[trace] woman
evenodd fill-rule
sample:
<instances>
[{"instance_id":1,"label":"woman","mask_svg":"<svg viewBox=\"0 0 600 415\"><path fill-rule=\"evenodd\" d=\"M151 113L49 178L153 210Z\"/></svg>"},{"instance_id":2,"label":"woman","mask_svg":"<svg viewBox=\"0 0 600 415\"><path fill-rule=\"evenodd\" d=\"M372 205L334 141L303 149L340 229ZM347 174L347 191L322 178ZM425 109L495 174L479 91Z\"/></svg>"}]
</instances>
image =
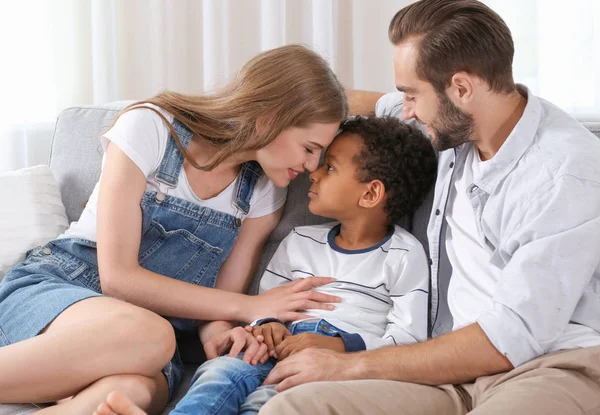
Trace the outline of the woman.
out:
<instances>
[{"instance_id":1,"label":"woman","mask_svg":"<svg viewBox=\"0 0 600 415\"><path fill-rule=\"evenodd\" d=\"M330 143L348 111L343 88L322 58L302 46L286 46L263 53L250 60L228 86L212 96L195 96L165 93L127 107L102 139L105 154L101 177L80 219L56 240L31 252L25 261L11 270L0 285L0 402L60 402L55 406L41 410L39 414L91 414L113 389L125 392L138 406L151 413L159 413L179 383L183 369L176 350L173 328L198 330L208 356L246 345L249 355L260 346L249 341L245 332L222 321L199 325L199 321L220 320L249 322L261 317L277 317L284 320L301 318L300 309L329 308L339 299L309 290L331 280L315 277L253 297L243 295L251 281L263 244L280 219L288 183L305 169L316 169L322 149Z\"/></svg>"}]
</instances>

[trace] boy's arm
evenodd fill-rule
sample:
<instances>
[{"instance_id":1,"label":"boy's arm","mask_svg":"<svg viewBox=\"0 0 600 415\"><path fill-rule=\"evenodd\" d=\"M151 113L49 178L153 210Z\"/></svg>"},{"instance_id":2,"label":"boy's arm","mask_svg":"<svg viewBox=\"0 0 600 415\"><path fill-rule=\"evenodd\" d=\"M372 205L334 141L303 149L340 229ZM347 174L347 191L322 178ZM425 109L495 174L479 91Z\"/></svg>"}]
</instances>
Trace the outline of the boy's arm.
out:
<instances>
[{"instance_id":1,"label":"boy's arm","mask_svg":"<svg viewBox=\"0 0 600 415\"><path fill-rule=\"evenodd\" d=\"M369 336L363 336L366 350L371 350L387 346L413 344L427 339L429 270L425 253L421 246L415 246L409 251L405 253L399 262L397 270L394 276L396 283L390 287L390 295L393 305L388 315L388 324L383 337Z\"/></svg>"},{"instance_id":2,"label":"boy's arm","mask_svg":"<svg viewBox=\"0 0 600 415\"><path fill-rule=\"evenodd\" d=\"M404 253L393 276L395 282L390 288L390 295L393 305L387 317L388 323L385 333L380 337L365 333L359 334L355 333L342 335L347 350L352 352L364 350L372 350L387 346L412 344L427 339L428 299L429 271L426 256L422 247L416 246L409 251Z\"/></svg>"},{"instance_id":3,"label":"boy's arm","mask_svg":"<svg viewBox=\"0 0 600 415\"><path fill-rule=\"evenodd\" d=\"M367 344L367 349L373 349L388 345L410 344L427 340L429 282L430 274L426 254L421 246L415 246L402 257L395 275L396 282L390 289L390 297L394 304L388 315L388 324L385 333L382 338Z\"/></svg>"}]
</instances>

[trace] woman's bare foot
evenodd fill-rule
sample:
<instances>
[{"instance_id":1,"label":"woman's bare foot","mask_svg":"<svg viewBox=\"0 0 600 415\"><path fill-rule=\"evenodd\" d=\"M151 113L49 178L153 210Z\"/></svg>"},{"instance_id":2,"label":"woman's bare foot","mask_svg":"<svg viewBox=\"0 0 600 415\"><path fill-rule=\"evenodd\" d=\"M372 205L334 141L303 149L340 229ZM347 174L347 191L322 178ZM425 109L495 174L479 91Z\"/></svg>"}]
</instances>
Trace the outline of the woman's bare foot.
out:
<instances>
[{"instance_id":1,"label":"woman's bare foot","mask_svg":"<svg viewBox=\"0 0 600 415\"><path fill-rule=\"evenodd\" d=\"M114 391L109 394L106 400L106 402L100 405L93 415L148 415L144 411L132 402L127 396L120 392Z\"/></svg>"}]
</instances>

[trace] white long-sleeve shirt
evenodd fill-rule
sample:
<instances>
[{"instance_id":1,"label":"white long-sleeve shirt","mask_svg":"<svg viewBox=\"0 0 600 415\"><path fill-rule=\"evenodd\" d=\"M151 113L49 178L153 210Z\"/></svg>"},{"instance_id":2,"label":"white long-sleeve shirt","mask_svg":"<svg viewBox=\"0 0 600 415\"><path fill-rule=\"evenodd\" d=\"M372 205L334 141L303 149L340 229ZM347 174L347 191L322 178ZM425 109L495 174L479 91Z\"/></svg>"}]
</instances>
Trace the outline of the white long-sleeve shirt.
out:
<instances>
[{"instance_id":1,"label":"white long-sleeve shirt","mask_svg":"<svg viewBox=\"0 0 600 415\"><path fill-rule=\"evenodd\" d=\"M452 330L452 310L458 327L477 322L497 349L516 367L540 355L559 350L600 345L600 140L565 112L520 86L521 93L527 97L527 105L521 118L495 156L477 170L469 160L474 148L471 142L439 154L438 175L428 231L432 278L430 320L433 336ZM376 115L402 116L403 93L391 93L381 98L377 105ZM465 209L456 205L464 203L470 210L471 219L464 216ZM468 240L479 245L476 249L463 248ZM469 168L473 170L464 186L460 184ZM448 305L443 295L449 281ZM453 253L447 250L448 242L455 244Z\"/></svg>"},{"instance_id":2,"label":"white long-sleeve shirt","mask_svg":"<svg viewBox=\"0 0 600 415\"><path fill-rule=\"evenodd\" d=\"M341 297L341 303L336 304L334 310L306 310L307 314L323 319L350 334L342 335L348 351L371 349L397 344L408 344L427 339L428 292L429 274L426 256L423 247L413 236L398 226L380 243L367 249L351 251L338 247L334 240L340 229L338 222L323 225L299 227L293 230L281 243L265 271L260 284L260 293L293 280L310 276L321 276L334 277L338 281L316 288L321 292Z\"/></svg>"}]
</instances>

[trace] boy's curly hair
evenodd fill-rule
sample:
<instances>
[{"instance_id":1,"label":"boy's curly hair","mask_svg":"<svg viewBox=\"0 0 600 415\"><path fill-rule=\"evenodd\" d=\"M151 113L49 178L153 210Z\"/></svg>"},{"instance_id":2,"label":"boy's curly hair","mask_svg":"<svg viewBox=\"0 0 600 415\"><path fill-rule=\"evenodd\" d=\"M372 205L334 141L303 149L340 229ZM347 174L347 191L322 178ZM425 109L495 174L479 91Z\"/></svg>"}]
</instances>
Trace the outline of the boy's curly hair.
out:
<instances>
[{"instance_id":1,"label":"boy's curly hair","mask_svg":"<svg viewBox=\"0 0 600 415\"><path fill-rule=\"evenodd\" d=\"M359 154L355 155L353 160L357 167L357 179L364 183L374 180L380 180L384 185L388 197L384 209L391 223L398 223L404 216L412 214L420 206L436 179L437 167L437 156L429 140L417 129L408 125L393 117L354 117L346 120L341 124L340 134L356 134L362 138L363 146Z\"/></svg>"}]
</instances>

